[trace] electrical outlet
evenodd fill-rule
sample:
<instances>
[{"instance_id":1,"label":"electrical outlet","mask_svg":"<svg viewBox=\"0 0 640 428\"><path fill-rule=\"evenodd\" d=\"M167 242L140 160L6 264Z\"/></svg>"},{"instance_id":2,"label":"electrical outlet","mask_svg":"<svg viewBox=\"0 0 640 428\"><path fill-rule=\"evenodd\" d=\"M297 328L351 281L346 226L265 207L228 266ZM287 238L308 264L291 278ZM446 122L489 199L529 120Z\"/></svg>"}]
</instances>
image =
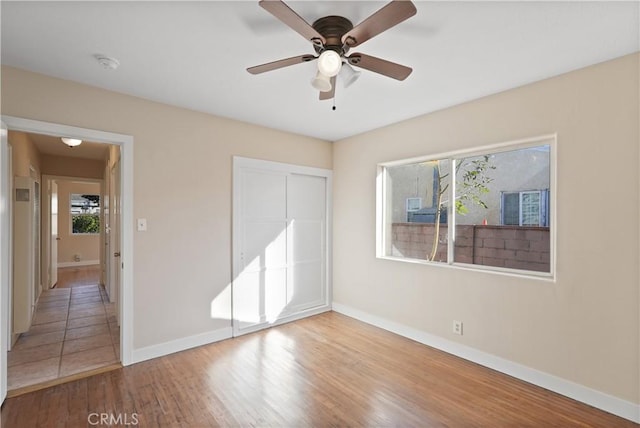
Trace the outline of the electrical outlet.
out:
<instances>
[{"instance_id":1,"label":"electrical outlet","mask_svg":"<svg viewBox=\"0 0 640 428\"><path fill-rule=\"evenodd\" d=\"M459 335L463 335L463 325L462 321L453 320L453 333Z\"/></svg>"}]
</instances>

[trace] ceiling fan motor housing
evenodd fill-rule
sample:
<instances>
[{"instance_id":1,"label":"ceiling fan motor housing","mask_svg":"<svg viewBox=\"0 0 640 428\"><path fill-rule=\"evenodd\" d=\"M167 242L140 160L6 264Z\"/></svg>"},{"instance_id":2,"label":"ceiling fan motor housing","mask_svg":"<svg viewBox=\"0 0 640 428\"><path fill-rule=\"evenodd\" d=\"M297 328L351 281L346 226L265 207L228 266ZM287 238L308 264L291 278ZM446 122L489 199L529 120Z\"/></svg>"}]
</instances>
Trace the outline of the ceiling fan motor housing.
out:
<instances>
[{"instance_id":1,"label":"ceiling fan motor housing","mask_svg":"<svg viewBox=\"0 0 640 428\"><path fill-rule=\"evenodd\" d=\"M334 90L322 92L328 86L332 89L336 87L331 81L335 76L334 71L349 70L342 65L353 65L398 80L405 80L413 70L409 67L361 53L354 53L347 57L348 51L415 15L417 10L411 0L392 0L354 27L350 20L341 16L332 15L319 18L311 25L301 17L282 0L259 0L259 5L293 30L312 43L316 55L300 55L246 68L249 73L258 74L318 59L318 74L313 81L320 87L320 100L334 98Z\"/></svg>"},{"instance_id":2,"label":"ceiling fan motor housing","mask_svg":"<svg viewBox=\"0 0 640 428\"><path fill-rule=\"evenodd\" d=\"M333 50L342 56L348 52L349 48L348 44L343 44L342 40L342 36L348 32L354 27L351 21L346 18L339 16L326 16L315 21L311 26L326 39L324 46L314 42L314 49L319 54L326 50Z\"/></svg>"}]
</instances>

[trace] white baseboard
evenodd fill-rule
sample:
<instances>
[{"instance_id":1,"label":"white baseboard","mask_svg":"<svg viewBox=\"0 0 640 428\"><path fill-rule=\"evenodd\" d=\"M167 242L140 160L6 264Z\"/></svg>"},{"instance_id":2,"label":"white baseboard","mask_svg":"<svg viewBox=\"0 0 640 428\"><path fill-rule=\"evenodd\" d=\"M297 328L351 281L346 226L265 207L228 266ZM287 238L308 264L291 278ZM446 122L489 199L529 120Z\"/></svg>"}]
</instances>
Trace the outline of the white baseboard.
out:
<instances>
[{"instance_id":1,"label":"white baseboard","mask_svg":"<svg viewBox=\"0 0 640 428\"><path fill-rule=\"evenodd\" d=\"M133 349L130 363L132 364L159 357L196 347L227 339L232 337L232 329L230 325L229 327L174 340L167 342L138 349Z\"/></svg>"},{"instance_id":2,"label":"white baseboard","mask_svg":"<svg viewBox=\"0 0 640 428\"><path fill-rule=\"evenodd\" d=\"M391 321L339 303L334 302L332 306L334 311L394 333L492 369L579 401L634 422L640 423L640 405L636 404L558 377L464 345Z\"/></svg>"},{"instance_id":3,"label":"white baseboard","mask_svg":"<svg viewBox=\"0 0 640 428\"><path fill-rule=\"evenodd\" d=\"M97 265L101 264L99 260L84 260L86 261L72 262L61 262L57 263L57 268L71 267L86 266Z\"/></svg>"}]
</instances>

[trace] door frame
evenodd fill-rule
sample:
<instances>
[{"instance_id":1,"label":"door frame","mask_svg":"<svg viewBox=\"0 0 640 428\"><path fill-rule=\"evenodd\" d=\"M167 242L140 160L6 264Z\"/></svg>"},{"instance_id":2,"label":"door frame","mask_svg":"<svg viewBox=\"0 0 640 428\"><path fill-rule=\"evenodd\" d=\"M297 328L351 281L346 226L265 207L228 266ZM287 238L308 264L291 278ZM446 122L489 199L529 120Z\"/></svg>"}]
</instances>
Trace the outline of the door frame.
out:
<instances>
[{"instance_id":1,"label":"door frame","mask_svg":"<svg viewBox=\"0 0 640 428\"><path fill-rule=\"evenodd\" d=\"M105 230L104 238L108 243L105 256L105 276L109 277L108 284L109 289L108 292L110 302L116 304L116 308L118 308L117 319L118 326L120 326L120 315L119 308L121 303L120 298L120 289L121 277L118 273L117 269L114 270L115 264L114 253L121 250L120 234L121 226L121 217L119 213L121 209L121 186L119 180L121 174L114 174L121 169L120 159L119 159L107 168L106 179L109 190L108 196L109 200L108 205L108 222L110 231L108 237ZM115 229L116 233L112 233Z\"/></svg>"},{"instance_id":2,"label":"door frame","mask_svg":"<svg viewBox=\"0 0 640 428\"><path fill-rule=\"evenodd\" d=\"M134 136L35 120L3 115L1 119L9 130L56 136L65 136L100 143L120 145L121 178L121 202L122 206L121 217L120 240L122 251L121 288L121 297L120 316L121 324L120 335L121 349L120 353L122 366L132 365L133 335L133 231L134 217L133 213L134 141ZM8 281L4 281L4 273L0 291L0 320L2 327L8 322L7 315L8 301L7 297ZM7 336L6 329L0 328L1 353L0 357L4 363L7 358L6 350ZM8 263L7 244L3 238L3 250L0 261L1 271L4 272ZM2 224L2 237L6 236L7 225L7 212L0 209L0 224ZM6 201L10 192L4 182L0 189L0 201ZM6 149L3 136L2 150L0 154L0 165L6 167ZM6 370L0 374L0 385L6 385Z\"/></svg>"},{"instance_id":3,"label":"door frame","mask_svg":"<svg viewBox=\"0 0 640 428\"><path fill-rule=\"evenodd\" d=\"M53 247L52 232L52 187L55 183L57 179L55 176L42 174L42 179L45 192L45 201L42 212L42 246L41 251L42 255L42 269L45 279L43 286L44 290L51 289L57 282L52 281L54 269L54 260L51 249ZM57 253L55 259L55 268L57 271Z\"/></svg>"},{"instance_id":4,"label":"door frame","mask_svg":"<svg viewBox=\"0 0 640 428\"><path fill-rule=\"evenodd\" d=\"M51 239L50 235L51 229L51 211L50 207L51 193L50 183L56 181L69 181L96 184L100 184L100 192L103 192L104 182L102 179L58 175L42 174L41 193L44 189L44 197L41 198L41 202L45 200L46 204L42 204L42 216L41 227L43 231L41 235L42 268L47 267L46 282L42 284L43 290L50 289L49 285L51 274L50 270L54 267L51 262ZM102 252L102 245L104 232L101 228L100 234L99 253L99 261L101 268L105 261ZM57 263L55 267L57 270Z\"/></svg>"},{"instance_id":5,"label":"door frame","mask_svg":"<svg viewBox=\"0 0 640 428\"><path fill-rule=\"evenodd\" d=\"M11 250L12 244L10 232L10 205L12 189L12 174L10 177L9 160L8 127L3 118L1 122L0 137L0 405L4 402L7 392L7 355L10 339L9 309L11 305L8 304L10 294L10 286Z\"/></svg>"},{"instance_id":6,"label":"door frame","mask_svg":"<svg viewBox=\"0 0 640 428\"><path fill-rule=\"evenodd\" d=\"M289 322L309 316L331 310L332 306L332 260L331 256L332 240L332 170L325 169L243 157L233 156L232 214L232 267L231 290L231 322L234 337L262 329L266 327L261 324L253 328L240 329L233 310L234 286L235 279L240 275L242 266L241 243L241 192L241 172L245 169L251 169L281 173L289 175L297 174L324 178L326 182L325 205L326 231L324 252L326 263L325 269L326 281L325 285L327 304L317 308L313 308L280 318L268 325L269 327Z\"/></svg>"}]
</instances>

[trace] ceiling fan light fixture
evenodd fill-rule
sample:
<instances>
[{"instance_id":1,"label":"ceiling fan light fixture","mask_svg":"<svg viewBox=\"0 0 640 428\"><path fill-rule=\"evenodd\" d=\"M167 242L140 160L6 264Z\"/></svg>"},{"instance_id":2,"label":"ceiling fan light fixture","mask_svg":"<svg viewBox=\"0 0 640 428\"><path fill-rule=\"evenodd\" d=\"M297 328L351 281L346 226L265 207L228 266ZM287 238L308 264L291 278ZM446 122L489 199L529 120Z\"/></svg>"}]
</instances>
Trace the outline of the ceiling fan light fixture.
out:
<instances>
[{"instance_id":1,"label":"ceiling fan light fixture","mask_svg":"<svg viewBox=\"0 0 640 428\"><path fill-rule=\"evenodd\" d=\"M311 81L311 85L317 90L321 92L327 92L331 91L332 87L330 80L330 77L327 76L318 71L315 76Z\"/></svg>"},{"instance_id":2,"label":"ceiling fan light fixture","mask_svg":"<svg viewBox=\"0 0 640 428\"><path fill-rule=\"evenodd\" d=\"M82 140L78 139L63 137L61 139L63 143L70 147L74 147L80 145L82 142Z\"/></svg>"},{"instance_id":3,"label":"ceiling fan light fixture","mask_svg":"<svg viewBox=\"0 0 640 428\"><path fill-rule=\"evenodd\" d=\"M353 53L346 57L346 53L351 49L403 22L417 13L417 9L411 0L392 0L355 26L349 19L336 15L329 15L318 18L311 24L307 22L282 0L259 0L260 6L300 35L306 40L311 41L316 55L301 55L246 68L250 74L258 74L310 61L317 60L317 74L311 81L312 86L320 91L319 100L335 99L336 78L339 73L345 87L349 86L356 81L360 74L346 65L353 65L398 80L405 80L412 72L411 68L389 61L360 53ZM343 60L348 62L342 68ZM347 69L341 74L343 68Z\"/></svg>"},{"instance_id":4,"label":"ceiling fan light fixture","mask_svg":"<svg viewBox=\"0 0 640 428\"><path fill-rule=\"evenodd\" d=\"M342 67L339 74L341 79L343 83L343 87L346 88L355 82L360 77L361 73L360 71L357 71L347 63L345 62Z\"/></svg>"},{"instance_id":5,"label":"ceiling fan light fixture","mask_svg":"<svg viewBox=\"0 0 640 428\"><path fill-rule=\"evenodd\" d=\"M340 71L342 64L342 60L339 54L335 51L329 49L322 52L318 58L317 66L320 73L328 77L332 77L337 75Z\"/></svg>"}]
</instances>

